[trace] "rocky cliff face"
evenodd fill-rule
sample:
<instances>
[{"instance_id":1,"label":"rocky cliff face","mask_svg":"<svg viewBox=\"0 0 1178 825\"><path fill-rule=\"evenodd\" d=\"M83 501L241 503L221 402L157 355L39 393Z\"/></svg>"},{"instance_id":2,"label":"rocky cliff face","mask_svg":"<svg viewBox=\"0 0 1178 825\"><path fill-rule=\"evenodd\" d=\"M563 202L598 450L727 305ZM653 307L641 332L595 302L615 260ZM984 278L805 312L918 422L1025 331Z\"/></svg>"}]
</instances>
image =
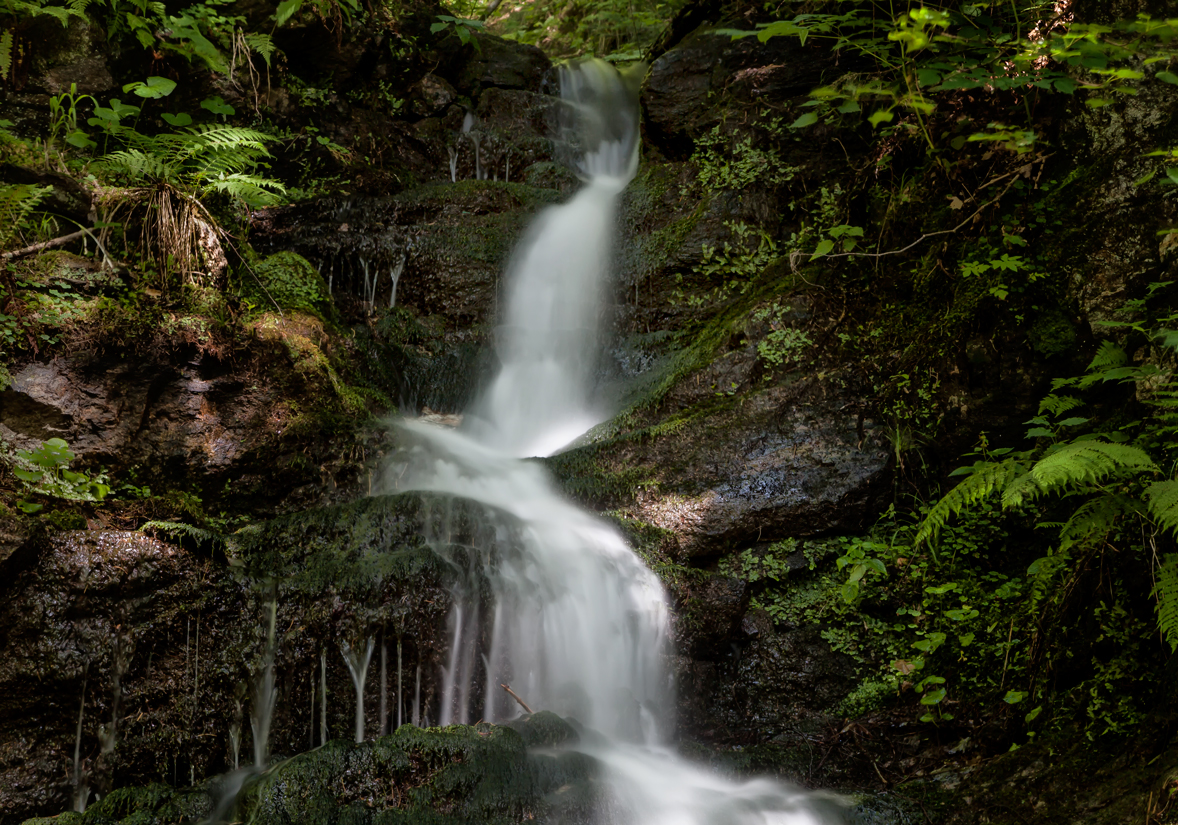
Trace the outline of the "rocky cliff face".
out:
<instances>
[{"instance_id":1,"label":"rocky cliff face","mask_svg":"<svg viewBox=\"0 0 1178 825\"><path fill-rule=\"evenodd\" d=\"M417 498L366 499L371 469L392 445L370 415L461 412L490 368L499 274L527 220L577 186L550 139L551 67L539 51L480 34L478 52L442 40L424 56L398 112L356 103L399 70L380 31L328 41L310 19L283 35L287 55L335 72L336 84L318 117L327 137L390 161L361 171L320 155L327 167L350 174L345 191L252 215L250 243L262 255L297 252L317 269L318 304L297 306L256 292L262 310L243 320L161 306L150 334L86 329L40 352L4 361L10 377L0 395L0 437L14 450L63 437L92 472L104 468L129 486L176 490L203 501L201 530L133 532L147 518L186 516L182 501L79 506L67 524L1 511L0 551L0 823L68 809L79 777L98 792L159 781L184 786L224 772L250 747L249 706L265 650L266 605L277 596L277 706L272 742L279 757L320 745L316 675L326 654L329 738L348 735L354 694L338 646L378 638L390 656L400 640L405 681L422 673L421 704L430 706L443 652L447 570L422 542ZM1070 361L1118 302L1170 277L1175 258L1156 230L1174 223L1173 205L1136 190L1146 152L1172 132L1173 94L1161 90L1110 109L1056 113L1056 153L985 167L980 177L1012 175L1029 187L1051 178L1092 217L1052 241L1049 255L1070 283L1029 330L974 307L957 327L935 329L916 313L862 348L870 314L917 292L865 261L827 271L801 270L803 238L827 192L849 193L859 214L934 225L956 180L914 183L908 208L872 202L872 172L879 164L863 127L819 127L802 138L786 128L811 89L855 68L816 44L716 37L701 24L721 22L719 10L700 4L681 16L656 54L643 89L644 169L626 196L609 343L600 354L601 389L614 399L620 415L548 465L569 495L615 519L667 577L676 598L681 729L690 740L725 749L738 768L776 771L814 784L875 785L883 770L932 770L969 732L930 736L888 717L888 742L870 741L842 717L859 679L856 662L823 632L753 607L760 584L734 573L732 559L788 541L853 534L870 525L912 475L912 463L952 458L982 430L1012 431L1044 387L1045 365ZM85 76L95 92L108 90L111 58L95 30L72 31L69 48L40 54L20 92L8 95L2 114L29 121L64 84ZM343 781L348 805L370 793L348 777L374 760L395 763L382 743L306 770L315 783ZM122 281L76 260L44 268L46 289L70 282L100 298L120 295ZM540 766L534 795L583 789L585 766ZM289 124L311 116L293 85L266 92L274 116ZM990 795L1002 778L967 767L953 781ZM426 780L393 771L386 808L405 809L396 795ZM235 278L277 291L292 277L242 269ZM433 778L433 744L416 742L407 763ZM437 759L459 762L482 742L479 729ZM380 728L378 680L368 678L367 729ZM783 563L804 584L816 561L799 550ZM460 793L439 793L432 811L461 816ZM523 765L519 744L503 731L490 744ZM255 795L279 807L283 778L273 777ZM424 36L432 17L406 19L401 34ZM226 539L217 536L248 519L256 525ZM510 815L540 809L512 797ZM138 809L97 812L113 821ZM732 131L758 111L750 132ZM238 105L247 96L215 87ZM1124 793L1147 794L1145 779Z\"/></svg>"}]
</instances>

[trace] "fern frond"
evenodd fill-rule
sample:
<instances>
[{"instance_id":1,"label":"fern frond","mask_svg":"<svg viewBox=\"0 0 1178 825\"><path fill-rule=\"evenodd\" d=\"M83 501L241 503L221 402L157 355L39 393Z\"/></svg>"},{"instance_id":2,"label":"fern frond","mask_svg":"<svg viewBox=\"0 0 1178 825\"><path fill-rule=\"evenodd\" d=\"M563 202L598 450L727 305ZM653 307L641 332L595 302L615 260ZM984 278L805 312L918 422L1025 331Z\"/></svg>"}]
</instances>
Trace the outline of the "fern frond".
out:
<instances>
[{"instance_id":1,"label":"fern frond","mask_svg":"<svg viewBox=\"0 0 1178 825\"><path fill-rule=\"evenodd\" d=\"M1178 481L1173 480L1150 483L1145 492L1149 512L1164 530L1178 532Z\"/></svg>"},{"instance_id":2,"label":"fern frond","mask_svg":"<svg viewBox=\"0 0 1178 825\"><path fill-rule=\"evenodd\" d=\"M14 237L27 216L31 213L45 196L52 192L52 188L23 184L0 185L0 247L6 246Z\"/></svg>"},{"instance_id":3,"label":"fern frond","mask_svg":"<svg viewBox=\"0 0 1178 825\"><path fill-rule=\"evenodd\" d=\"M1042 415L1046 413L1051 415L1057 417L1075 408L1082 406L1084 402L1080 399L1069 395L1058 395L1051 393L1043 398L1040 403L1038 414Z\"/></svg>"},{"instance_id":4,"label":"fern frond","mask_svg":"<svg viewBox=\"0 0 1178 825\"><path fill-rule=\"evenodd\" d=\"M914 546L933 540L951 517L976 504L996 492L1002 492L1011 482L1024 474L1027 468L1013 458L995 463L983 463L976 466L974 472L946 494L929 512L915 536Z\"/></svg>"},{"instance_id":5,"label":"fern frond","mask_svg":"<svg viewBox=\"0 0 1178 825\"><path fill-rule=\"evenodd\" d=\"M1170 645L1172 653L1178 651L1178 554L1165 554L1157 570L1156 583L1153 593L1157 601L1157 612L1159 629L1164 639Z\"/></svg>"},{"instance_id":6,"label":"fern frond","mask_svg":"<svg viewBox=\"0 0 1178 825\"><path fill-rule=\"evenodd\" d=\"M1087 372L1091 373L1123 366L1128 362L1128 357L1124 350L1112 341L1106 340L1101 343L1097 353L1087 368Z\"/></svg>"},{"instance_id":7,"label":"fern frond","mask_svg":"<svg viewBox=\"0 0 1178 825\"><path fill-rule=\"evenodd\" d=\"M1060 530L1060 552L1066 552L1076 546L1089 547L1102 543L1112 530L1118 518L1129 513L1140 512L1141 502L1134 497L1117 494L1106 494L1090 498L1078 507Z\"/></svg>"},{"instance_id":8,"label":"fern frond","mask_svg":"<svg viewBox=\"0 0 1178 825\"><path fill-rule=\"evenodd\" d=\"M265 144L275 138L268 134L257 130L229 125L213 124L195 127L191 127L188 131L199 145L202 151L214 148L229 148L236 149L247 147L258 150L267 155Z\"/></svg>"},{"instance_id":9,"label":"fern frond","mask_svg":"<svg viewBox=\"0 0 1178 825\"><path fill-rule=\"evenodd\" d=\"M276 50L275 44L269 34L259 33L245 33L244 39L250 50L261 56L265 62L267 66L270 66L272 56Z\"/></svg>"},{"instance_id":10,"label":"fern frond","mask_svg":"<svg viewBox=\"0 0 1178 825\"><path fill-rule=\"evenodd\" d=\"M165 158L150 152L135 148L108 153L93 165L98 169L114 175L120 175L135 182L150 181L174 181L178 175L179 170Z\"/></svg>"},{"instance_id":11,"label":"fern frond","mask_svg":"<svg viewBox=\"0 0 1178 825\"><path fill-rule=\"evenodd\" d=\"M67 0L67 4L70 14L85 19L87 8L92 4L93 0Z\"/></svg>"},{"instance_id":12,"label":"fern frond","mask_svg":"<svg viewBox=\"0 0 1178 825\"><path fill-rule=\"evenodd\" d=\"M282 201L279 195L286 192L285 187L277 181L256 176L241 174L234 174L212 181L212 189L226 194L241 201L251 208L259 208L277 204Z\"/></svg>"},{"instance_id":13,"label":"fern frond","mask_svg":"<svg viewBox=\"0 0 1178 825\"><path fill-rule=\"evenodd\" d=\"M1016 507L1043 494L1062 491L1069 487L1087 484L1096 484L1116 472L1157 470L1156 466L1145 451L1130 445L1092 440L1065 443L1038 461L1028 473L1034 482L1008 488L1003 495L1003 508Z\"/></svg>"},{"instance_id":14,"label":"fern frond","mask_svg":"<svg viewBox=\"0 0 1178 825\"><path fill-rule=\"evenodd\" d=\"M0 36L0 78L7 82L12 66L12 58L13 36L12 30L8 29L3 32Z\"/></svg>"},{"instance_id":15,"label":"fern frond","mask_svg":"<svg viewBox=\"0 0 1178 825\"><path fill-rule=\"evenodd\" d=\"M150 530L162 533L171 538L188 538L199 544L219 544L224 543L224 539L220 534L182 522L154 521L148 521L139 528L139 532L146 532Z\"/></svg>"},{"instance_id":16,"label":"fern frond","mask_svg":"<svg viewBox=\"0 0 1178 825\"><path fill-rule=\"evenodd\" d=\"M190 165L194 173L202 177L212 177L242 173L255 168L261 162L263 157L268 157L265 152L247 147L237 147L233 148L216 148L203 153L198 157L192 159Z\"/></svg>"}]
</instances>

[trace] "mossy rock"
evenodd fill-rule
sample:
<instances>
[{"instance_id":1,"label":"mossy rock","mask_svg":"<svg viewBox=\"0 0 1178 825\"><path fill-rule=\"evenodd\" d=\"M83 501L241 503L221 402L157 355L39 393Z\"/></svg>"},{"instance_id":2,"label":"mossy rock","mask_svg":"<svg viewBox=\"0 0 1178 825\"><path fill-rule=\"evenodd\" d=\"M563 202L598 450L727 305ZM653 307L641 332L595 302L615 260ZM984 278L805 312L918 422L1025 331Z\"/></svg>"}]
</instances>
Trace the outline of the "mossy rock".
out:
<instances>
[{"instance_id":1,"label":"mossy rock","mask_svg":"<svg viewBox=\"0 0 1178 825\"><path fill-rule=\"evenodd\" d=\"M541 712L504 726L485 724L422 729L406 724L390 735L358 744L337 740L282 762L257 775L242 771L184 791L160 785L115 790L82 814L69 813L28 822L77 825L155 825L209 818L216 796L241 783L229 819L259 825L417 825L502 824L525 821L574 823L591 821L599 802L596 761L581 753L553 749L559 744L577 738L572 724L550 713ZM529 743L536 743L543 751L529 751Z\"/></svg>"},{"instance_id":2,"label":"mossy rock","mask_svg":"<svg viewBox=\"0 0 1178 825\"><path fill-rule=\"evenodd\" d=\"M262 306L275 305L284 310L302 310L316 313L326 319L334 318L334 305L326 282L316 268L302 256L290 251L284 251L269 256L250 266L242 276L243 291Z\"/></svg>"},{"instance_id":3,"label":"mossy rock","mask_svg":"<svg viewBox=\"0 0 1178 825\"><path fill-rule=\"evenodd\" d=\"M422 497L416 494L364 498L351 503L296 513L244 529L229 538L229 554L251 572L283 576L288 587L313 595L330 586L342 591L370 588L388 580L425 582L444 575L447 567L422 539L420 516Z\"/></svg>"}]
</instances>

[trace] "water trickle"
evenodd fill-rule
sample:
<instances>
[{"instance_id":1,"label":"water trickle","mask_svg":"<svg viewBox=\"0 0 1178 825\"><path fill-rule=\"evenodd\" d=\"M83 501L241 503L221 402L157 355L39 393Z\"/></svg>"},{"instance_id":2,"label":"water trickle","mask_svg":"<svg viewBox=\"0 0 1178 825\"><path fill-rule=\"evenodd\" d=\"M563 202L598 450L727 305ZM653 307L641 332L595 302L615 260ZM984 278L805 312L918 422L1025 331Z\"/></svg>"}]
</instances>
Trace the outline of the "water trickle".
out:
<instances>
[{"instance_id":1,"label":"water trickle","mask_svg":"<svg viewBox=\"0 0 1178 825\"><path fill-rule=\"evenodd\" d=\"M364 689L368 668L375 646L375 638L368 638L360 643L364 646L364 653L352 648L348 642L341 643L341 650L356 692L355 719L355 742L359 743L364 741Z\"/></svg>"},{"instance_id":2,"label":"water trickle","mask_svg":"<svg viewBox=\"0 0 1178 825\"><path fill-rule=\"evenodd\" d=\"M255 683L254 699L250 717L254 751L254 767L262 770L268 765L269 755L269 735L277 694L275 679L275 668L277 601L273 600L268 603L269 620L266 645L261 668Z\"/></svg>"},{"instance_id":3,"label":"water trickle","mask_svg":"<svg viewBox=\"0 0 1178 825\"><path fill-rule=\"evenodd\" d=\"M89 662L87 662L84 671L82 689L82 696L78 718L73 766L74 806L74 812L84 813L88 802L90 790L87 780L88 778L82 768L81 749L85 704L86 685L88 680Z\"/></svg>"},{"instance_id":4,"label":"water trickle","mask_svg":"<svg viewBox=\"0 0 1178 825\"><path fill-rule=\"evenodd\" d=\"M499 373L459 432L418 421L401 424L408 446L386 469L385 487L440 492L482 507L483 535L461 545L453 539L450 509L426 513L426 540L456 571L448 629L449 651L442 673L441 722L500 721L518 714L514 701L575 718L610 737L585 749L603 765L617 803L617 821L659 825L707 823L807 825L828 821L812 796L767 780L738 784L689 766L664 745L673 703L672 683L662 664L668 649L668 601L661 584L613 528L561 498L541 465L520 458L553 453L609 414L593 402L594 357L599 344L598 321L612 247L618 197L637 170L637 97L610 65L589 60L561 69L561 140L571 148L586 184L570 202L539 215L510 264L498 345Z\"/></svg>"}]
</instances>

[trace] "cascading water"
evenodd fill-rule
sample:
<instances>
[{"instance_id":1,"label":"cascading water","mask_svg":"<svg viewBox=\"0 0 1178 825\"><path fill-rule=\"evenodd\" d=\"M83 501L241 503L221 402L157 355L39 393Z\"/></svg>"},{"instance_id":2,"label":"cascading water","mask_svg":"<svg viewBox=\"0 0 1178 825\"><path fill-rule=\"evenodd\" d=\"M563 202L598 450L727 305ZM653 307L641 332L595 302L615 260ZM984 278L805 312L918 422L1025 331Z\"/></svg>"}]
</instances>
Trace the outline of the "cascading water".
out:
<instances>
[{"instance_id":1,"label":"cascading water","mask_svg":"<svg viewBox=\"0 0 1178 825\"><path fill-rule=\"evenodd\" d=\"M621 821L660 825L707 823L807 825L830 821L820 799L766 780L737 784L687 765L664 744L674 694L662 661L667 651L668 605L662 585L612 528L559 497L542 467L522 458L553 453L606 416L590 399L599 320L619 195L637 170L638 131L636 98L611 66L588 60L562 69L563 121L576 127L577 163L587 184L570 202L541 214L518 250L508 273L504 320L498 337L499 373L459 433L416 421L402 424L412 446L385 474L387 488L439 492L485 505L489 542L461 548L450 541L447 518L427 518L427 538L460 572L449 626L450 650L444 670L440 722L497 721L515 714L514 698L495 687L508 684L533 707L571 716L610 738L585 748L604 768Z\"/></svg>"}]
</instances>

